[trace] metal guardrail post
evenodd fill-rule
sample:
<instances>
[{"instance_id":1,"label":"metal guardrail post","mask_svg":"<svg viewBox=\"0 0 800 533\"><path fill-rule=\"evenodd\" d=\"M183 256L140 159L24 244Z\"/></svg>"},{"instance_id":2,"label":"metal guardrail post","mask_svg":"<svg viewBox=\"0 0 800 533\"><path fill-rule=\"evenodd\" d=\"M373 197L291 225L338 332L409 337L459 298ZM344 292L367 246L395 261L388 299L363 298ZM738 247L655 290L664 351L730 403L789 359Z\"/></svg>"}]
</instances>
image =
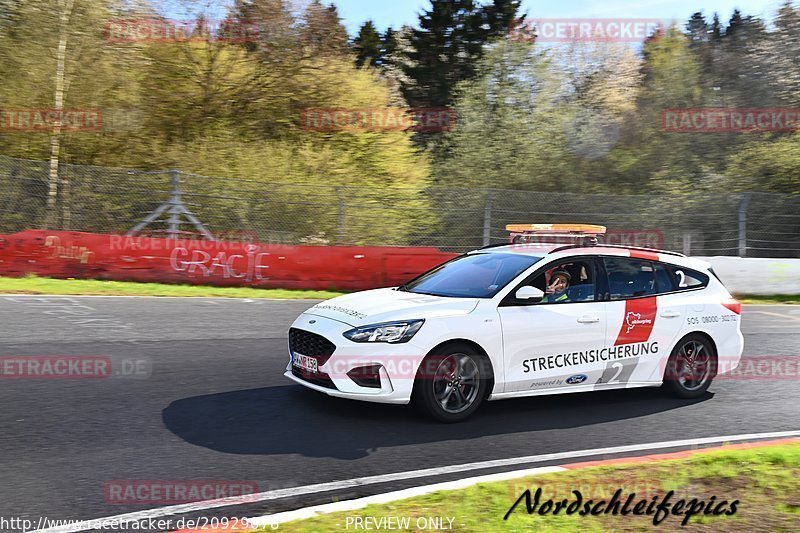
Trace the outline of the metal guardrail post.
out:
<instances>
[{"instance_id":1,"label":"metal guardrail post","mask_svg":"<svg viewBox=\"0 0 800 533\"><path fill-rule=\"evenodd\" d=\"M181 222L180 218L182 203L179 172L175 169L170 169L171 191L171 195L169 200L170 208L169 207L168 232L170 238L177 238L180 233L180 228Z\"/></svg>"},{"instance_id":2,"label":"metal guardrail post","mask_svg":"<svg viewBox=\"0 0 800 533\"><path fill-rule=\"evenodd\" d=\"M338 216L336 240L336 245L343 245L344 243L345 227L344 229L345 220L345 216L346 204L345 204L341 194L341 187L337 186L335 190L338 201Z\"/></svg>"},{"instance_id":3,"label":"metal guardrail post","mask_svg":"<svg viewBox=\"0 0 800 533\"><path fill-rule=\"evenodd\" d=\"M747 192L743 196L739 208L738 214L739 236L739 257L747 257L747 209L752 199L752 193Z\"/></svg>"},{"instance_id":4,"label":"metal guardrail post","mask_svg":"<svg viewBox=\"0 0 800 533\"><path fill-rule=\"evenodd\" d=\"M483 240L483 246L489 246L491 243L491 235L492 213L493 204L495 193L494 189L488 189L484 213Z\"/></svg>"}]
</instances>

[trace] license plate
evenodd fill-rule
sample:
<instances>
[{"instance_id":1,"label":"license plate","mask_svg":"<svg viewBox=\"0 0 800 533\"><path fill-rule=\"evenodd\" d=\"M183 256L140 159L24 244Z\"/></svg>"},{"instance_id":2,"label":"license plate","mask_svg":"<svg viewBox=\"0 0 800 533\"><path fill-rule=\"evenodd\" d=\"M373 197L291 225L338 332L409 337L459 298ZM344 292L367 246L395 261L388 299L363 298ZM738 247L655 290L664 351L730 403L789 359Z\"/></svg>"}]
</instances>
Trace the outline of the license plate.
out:
<instances>
[{"instance_id":1,"label":"license plate","mask_svg":"<svg viewBox=\"0 0 800 533\"><path fill-rule=\"evenodd\" d=\"M318 373L318 363L315 358L300 354L295 353L293 362L294 366L313 373Z\"/></svg>"}]
</instances>

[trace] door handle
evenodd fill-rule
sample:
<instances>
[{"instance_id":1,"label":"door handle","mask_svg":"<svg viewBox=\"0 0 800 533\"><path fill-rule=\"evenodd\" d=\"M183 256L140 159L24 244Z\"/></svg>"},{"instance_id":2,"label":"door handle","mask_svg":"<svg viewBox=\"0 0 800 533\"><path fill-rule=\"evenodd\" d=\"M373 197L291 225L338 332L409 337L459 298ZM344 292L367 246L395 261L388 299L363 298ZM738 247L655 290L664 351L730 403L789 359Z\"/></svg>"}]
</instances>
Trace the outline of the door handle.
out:
<instances>
[{"instance_id":1,"label":"door handle","mask_svg":"<svg viewBox=\"0 0 800 533\"><path fill-rule=\"evenodd\" d=\"M676 311L663 311L660 316L664 318L677 318L681 316L681 313Z\"/></svg>"},{"instance_id":2,"label":"door handle","mask_svg":"<svg viewBox=\"0 0 800 533\"><path fill-rule=\"evenodd\" d=\"M592 324L601 322L599 317L588 316L585 316L578 319L578 322L584 324Z\"/></svg>"}]
</instances>

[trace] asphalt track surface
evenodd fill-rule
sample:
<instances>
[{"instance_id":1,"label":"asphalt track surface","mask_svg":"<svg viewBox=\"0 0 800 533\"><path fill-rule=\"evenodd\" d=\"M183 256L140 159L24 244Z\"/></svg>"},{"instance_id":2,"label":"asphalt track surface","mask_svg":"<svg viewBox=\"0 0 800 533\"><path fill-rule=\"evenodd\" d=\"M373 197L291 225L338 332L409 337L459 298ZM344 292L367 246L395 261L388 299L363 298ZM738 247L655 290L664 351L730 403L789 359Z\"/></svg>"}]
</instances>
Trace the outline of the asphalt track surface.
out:
<instances>
[{"instance_id":1,"label":"asphalt track surface","mask_svg":"<svg viewBox=\"0 0 800 533\"><path fill-rule=\"evenodd\" d=\"M717 381L705 398L689 402L667 398L656 388L489 402L475 417L460 425L441 425L419 417L412 407L375 405L330 398L289 382L282 374L287 361L286 330L297 315L315 303L213 299L70 298L69 302L89 307L80 317L63 313L64 300L0 296L0 357L35 355L105 355L134 375L115 375L102 380L0 379L0 517L67 519L92 519L163 506L158 504L116 505L106 499L103 487L112 480L239 480L253 482L263 491L412 470L556 452L714 436L799 430L800 379ZM800 356L800 306L747 306L743 318L746 356ZM195 516L252 516L463 477L444 474L431 479L395 482L212 510Z\"/></svg>"}]
</instances>

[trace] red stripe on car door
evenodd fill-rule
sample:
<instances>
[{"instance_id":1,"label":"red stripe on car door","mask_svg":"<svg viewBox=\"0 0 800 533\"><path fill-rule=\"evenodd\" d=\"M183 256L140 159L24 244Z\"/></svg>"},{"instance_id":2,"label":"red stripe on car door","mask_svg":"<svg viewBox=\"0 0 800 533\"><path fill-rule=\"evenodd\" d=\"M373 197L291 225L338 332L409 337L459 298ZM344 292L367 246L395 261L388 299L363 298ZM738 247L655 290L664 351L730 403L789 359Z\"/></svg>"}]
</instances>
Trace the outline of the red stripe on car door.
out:
<instances>
[{"instance_id":1,"label":"red stripe on car door","mask_svg":"<svg viewBox=\"0 0 800 533\"><path fill-rule=\"evenodd\" d=\"M649 297L626 301L625 313L620 331L615 344L616 346L628 344L647 342L651 335L656 320L657 308L657 297Z\"/></svg>"}]
</instances>

